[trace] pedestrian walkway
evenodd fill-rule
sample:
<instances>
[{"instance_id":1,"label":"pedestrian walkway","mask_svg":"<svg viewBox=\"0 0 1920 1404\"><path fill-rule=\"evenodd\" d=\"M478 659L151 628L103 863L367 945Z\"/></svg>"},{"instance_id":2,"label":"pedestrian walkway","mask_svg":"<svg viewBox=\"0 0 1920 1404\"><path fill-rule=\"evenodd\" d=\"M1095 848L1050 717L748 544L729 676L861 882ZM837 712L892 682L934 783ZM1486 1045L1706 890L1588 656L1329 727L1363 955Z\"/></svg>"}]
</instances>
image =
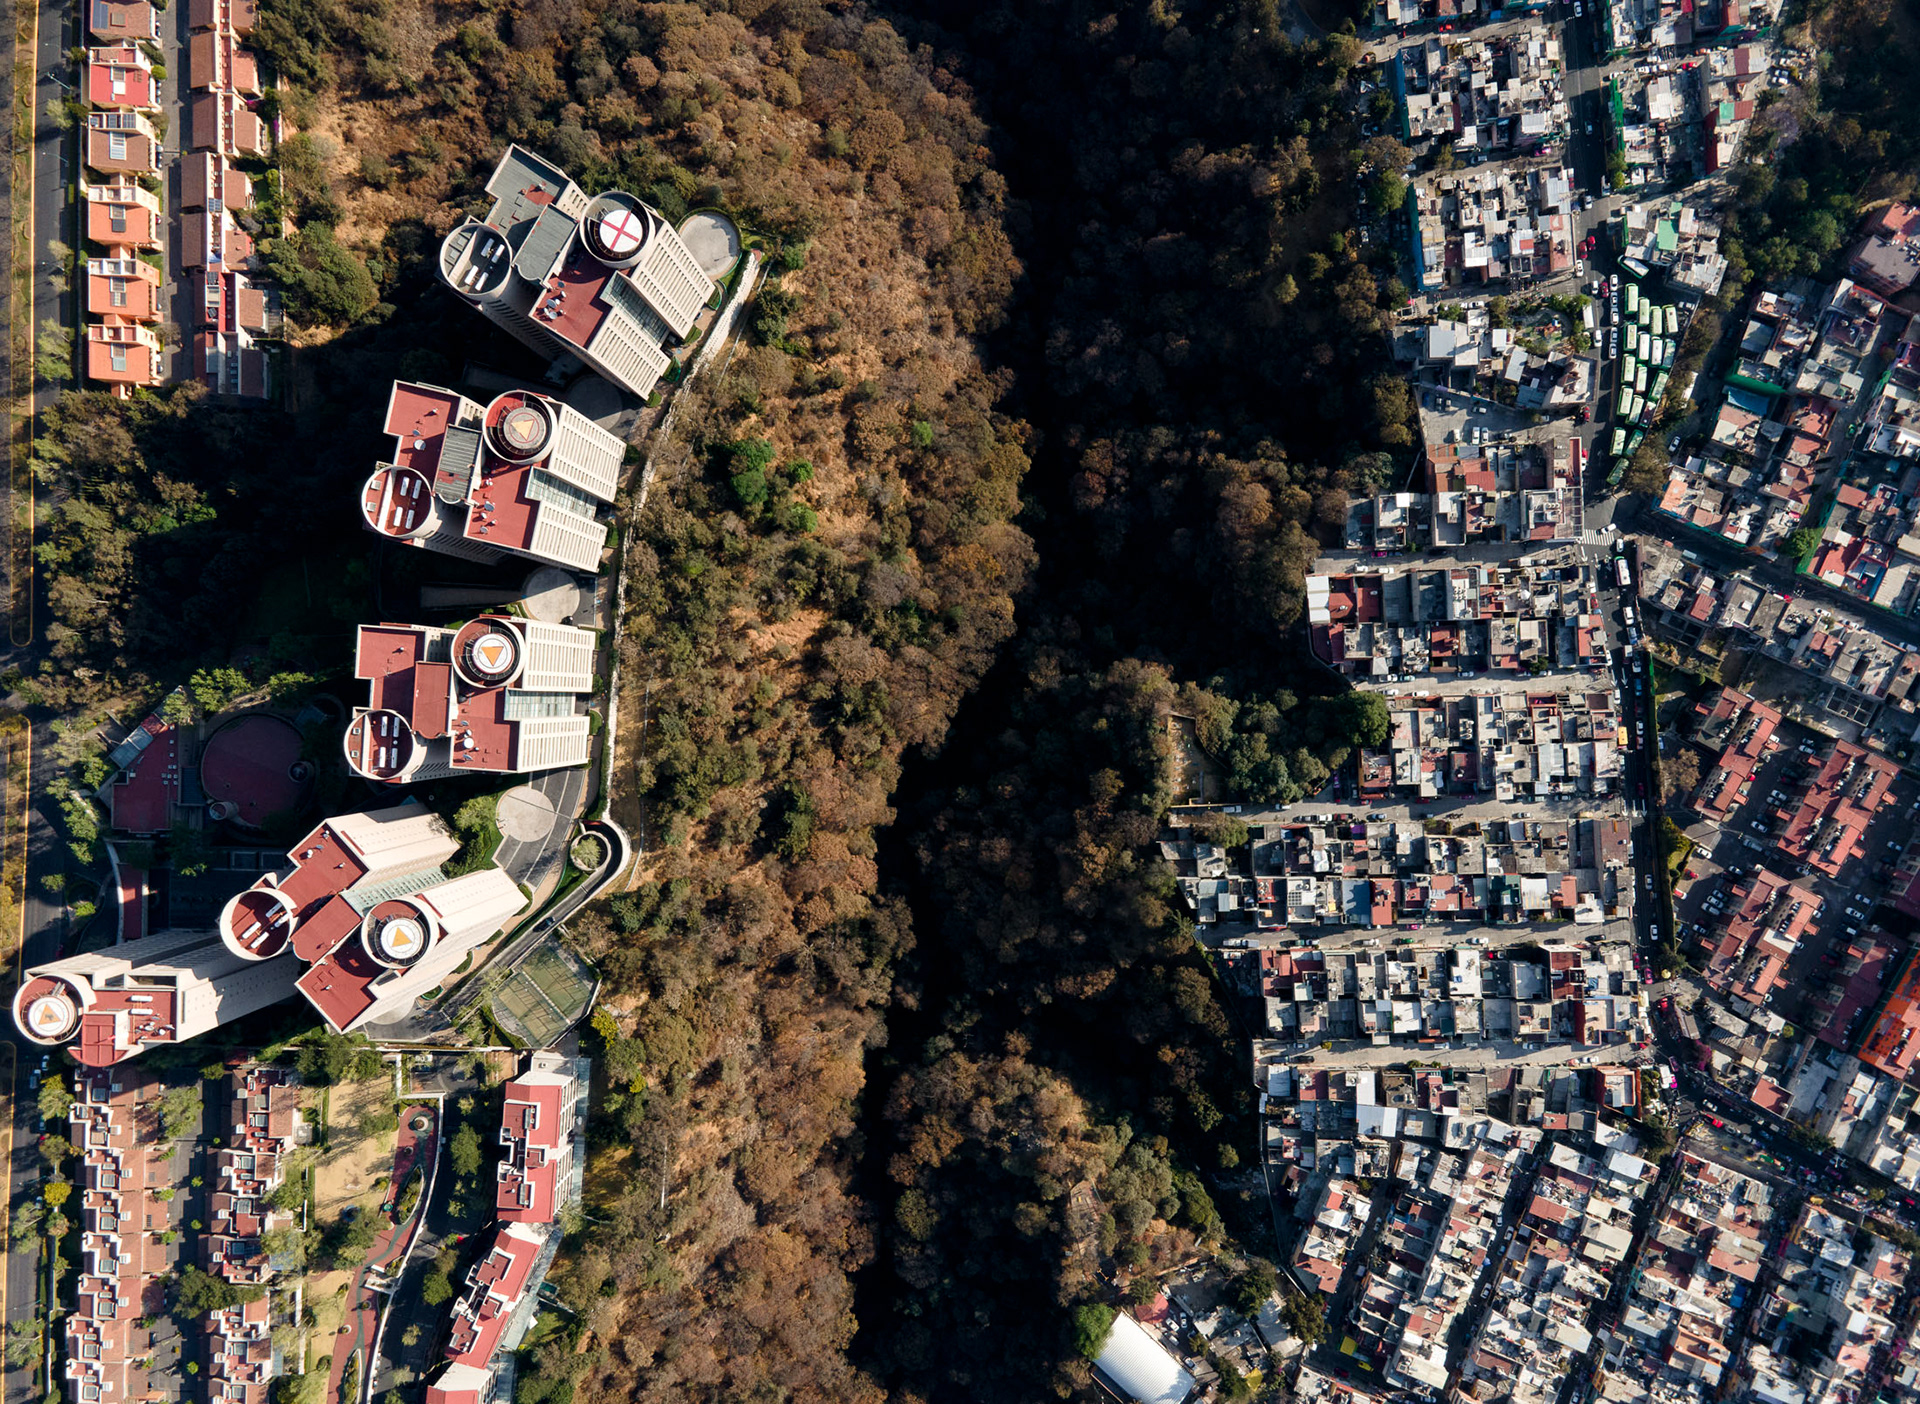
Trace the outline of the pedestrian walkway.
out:
<instances>
[{"instance_id":1,"label":"pedestrian walkway","mask_svg":"<svg viewBox=\"0 0 1920 1404\"><path fill-rule=\"evenodd\" d=\"M410 1244L425 1216L429 1195L422 1190L407 1220L382 1230L370 1250L368 1260L356 1271L349 1287L344 1321L333 1347L326 1404L357 1404L340 1396L347 1364L359 1355L359 1397L364 1397L374 1366L368 1346L375 1341L384 1292L368 1282L371 1275L385 1278L385 1271L396 1263L403 1264ZM440 1123L437 1108L420 1103L403 1109L387 1199L380 1212L389 1212L409 1173L417 1162L430 1170L439 1152ZM416 1132L412 1123L425 1117L425 1128Z\"/></svg>"}]
</instances>

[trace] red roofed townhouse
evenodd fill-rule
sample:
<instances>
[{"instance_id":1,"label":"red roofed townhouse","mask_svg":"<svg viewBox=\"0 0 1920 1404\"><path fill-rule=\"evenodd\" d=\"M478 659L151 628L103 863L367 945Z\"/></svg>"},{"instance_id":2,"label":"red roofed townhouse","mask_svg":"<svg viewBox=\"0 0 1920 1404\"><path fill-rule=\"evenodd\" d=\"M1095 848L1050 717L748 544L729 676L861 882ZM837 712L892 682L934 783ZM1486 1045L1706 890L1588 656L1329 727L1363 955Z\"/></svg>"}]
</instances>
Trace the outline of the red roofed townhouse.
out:
<instances>
[{"instance_id":1,"label":"red roofed townhouse","mask_svg":"<svg viewBox=\"0 0 1920 1404\"><path fill-rule=\"evenodd\" d=\"M1697 787L1691 801L1692 807L1703 815L1723 822L1743 802L1754 772L1773 747L1774 734L1782 719L1781 713L1732 688L1723 688L1717 695L1696 705L1699 722L1698 738L1705 747L1721 747L1718 762Z\"/></svg>"},{"instance_id":2,"label":"red roofed townhouse","mask_svg":"<svg viewBox=\"0 0 1920 1404\"><path fill-rule=\"evenodd\" d=\"M400 785L472 772L524 773L585 764L592 746L586 696L593 691L595 636L590 630L529 619L484 614L455 629L390 623L358 629L355 675L369 683L369 706L357 709L344 737L346 757L355 774Z\"/></svg>"},{"instance_id":3,"label":"red roofed townhouse","mask_svg":"<svg viewBox=\"0 0 1920 1404\"><path fill-rule=\"evenodd\" d=\"M85 364L87 378L105 386L121 398L128 398L134 388L158 386L164 382L163 350L157 335L145 326L89 324L86 329Z\"/></svg>"},{"instance_id":4,"label":"red roofed townhouse","mask_svg":"<svg viewBox=\"0 0 1920 1404\"><path fill-rule=\"evenodd\" d=\"M1920 1055L1920 953L1909 953L1906 964L1882 1010L1873 1023L1858 1053L1860 1061L1897 1080L1906 1079Z\"/></svg>"},{"instance_id":5,"label":"red roofed townhouse","mask_svg":"<svg viewBox=\"0 0 1920 1404\"><path fill-rule=\"evenodd\" d=\"M240 95L227 91L215 91L193 94L187 105L188 128L186 148L193 151L212 151L229 157L265 155L268 145L268 133L262 120L248 108Z\"/></svg>"},{"instance_id":6,"label":"red roofed townhouse","mask_svg":"<svg viewBox=\"0 0 1920 1404\"><path fill-rule=\"evenodd\" d=\"M268 1404L270 1386L274 1376L274 1351L271 1335L271 1300L265 1297L211 1312L206 1320L211 1398L225 1404Z\"/></svg>"},{"instance_id":7,"label":"red roofed townhouse","mask_svg":"<svg viewBox=\"0 0 1920 1404\"><path fill-rule=\"evenodd\" d=\"M547 1051L534 1052L528 1071L505 1083L505 1101L500 1138L507 1151L497 1167L496 1213L501 1220L526 1223L552 1223L571 1195L577 1104L581 1089L571 1060Z\"/></svg>"},{"instance_id":8,"label":"red roofed townhouse","mask_svg":"<svg viewBox=\"0 0 1920 1404\"><path fill-rule=\"evenodd\" d=\"M85 136L85 162L90 169L111 175L132 175L157 174L160 169L161 143L156 130L145 113L129 111L96 111L88 114Z\"/></svg>"},{"instance_id":9,"label":"red roofed townhouse","mask_svg":"<svg viewBox=\"0 0 1920 1404\"><path fill-rule=\"evenodd\" d=\"M240 36L250 34L257 24L258 12L257 0L189 0L189 23L192 30L219 29Z\"/></svg>"},{"instance_id":10,"label":"red roofed townhouse","mask_svg":"<svg viewBox=\"0 0 1920 1404\"><path fill-rule=\"evenodd\" d=\"M492 937L527 904L517 884L494 865L448 880L440 866L459 849L443 819L411 803L375 812L337 816L318 825L288 856L293 867L268 874L229 901L219 920L221 938L231 953L250 962L277 963L287 952L307 968L295 985L338 1033L402 1015L420 995L440 984L478 945Z\"/></svg>"},{"instance_id":11,"label":"red roofed townhouse","mask_svg":"<svg viewBox=\"0 0 1920 1404\"><path fill-rule=\"evenodd\" d=\"M273 384L271 368L266 352L252 345L251 340L207 327L195 332L192 340L193 376L215 393L243 398L262 399L271 396Z\"/></svg>"},{"instance_id":12,"label":"red roofed townhouse","mask_svg":"<svg viewBox=\"0 0 1920 1404\"><path fill-rule=\"evenodd\" d=\"M147 1374L142 1362L151 1352L152 1336L140 1323L154 1314L146 1286L168 1271L164 1248L148 1232L151 1203L147 1188L157 1175L157 1162L149 1162L149 1148L159 1142L151 1104L162 1092L158 1083L137 1073L90 1070L77 1075L67 1131L77 1157L74 1191L66 1211L78 1219L82 1235L75 1306L63 1323L67 1349L64 1373L71 1399L85 1401L130 1401L148 1397Z\"/></svg>"},{"instance_id":13,"label":"red roofed townhouse","mask_svg":"<svg viewBox=\"0 0 1920 1404\"><path fill-rule=\"evenodd\" d=\"M159 270L137 257L89 259L87 263L87 314L108 321L150 323L158 319L157 299L161 280Z\"/></svg>"},{"instance_id":14,"label":"red roofed townhouse","mask_svg":"<svg viewBox=\"0 0 1920 1404\"><path fill-rule=\"evenodd\" d=\"M98 43L105 45L143 40L157 43L160 37L157 10L145 0L90 0L87 9L90 35Z\"/></svg>"},{"instance_id":15,"label":"red roofed townhouse","mask_svg":"<svg viewBox=\"0 0 1920 1404\"><path fill-rule=\"evenodd\" d=\"M362 519L370 529L397 541L474 560L497 561L509 554L582 571L597 572L608 530L598 511L616 497L627 445L571 407L530 391L507 391L483 407L456 392L425 384L394 382L384 425L396 444L392 461L378 465L361 490Z\"/></svg>"},{"instance_id":16,"label":"red roofed townhouse","mask_svg":"<svg viewBox=\"0 0 1920 1404\"><path fill-rule=\"evenodd\" d=\"M565 172L517 145L508 148L485 187L493 202L484 219L468 219L445 236L438 264L445 283L483 315L545 356L576 358L636 397L648 396L672 362L663 347L670 340L685 340L714 291L714 281L666 219L636 197L616 190L588 197Z\"/></svg>"},{"instance_id":17,"label":"red roofed townhouse","mask_svg":"<svg viewBox=\"0 0 1920 1404\"><path fill-rule=\"evenodd\" d=\"M256 59L236 42L235 35L215 29L194 33L188 43L188 63L189 85L195 91L222 90L257 97L261 92Z\"/></svg>"},{"instance_id":18,"label":"red roofed townhouse","mask_svg":"<svg viewBox=\"0 0 1920 1404\"><path fill-rule=\"evenodd\" d=\"M88 185L84 192L87 205L86 237L92 242L114 249L159 249L161 242L161 207L159 198L136 184Z\"/></svg>"},{"instance_id":19,"label":"red roofed townhouse","mask_svg":"<svg viewBox=\"0 0 1920 1404\"><path fill-rule=\"evenodd\" d=\"M1871 819L1890 801L1890 788L1899 771L1893 762L1852 743L1839 740L1823 762L1779 844L1789 856L1830 877L1838 878L1846 865L1864 857L1864 832Z\"/></svg>"},{"instance_id":20,"label":"red roofed townhouse","mask_svg":"<svg viewBox=\"0 0 1920 1404\"><path fill-rule=\"evenodd\" d=\"M446 1355L451 1362L487 1369L516 1313L530 1317L534 1299L528 1290L537 1257L547 1238L542 1228L519 1223L503 1223L497 1226L490 1251L475 1264L453 1306Z\"/></svg>"},{"instance_id":21,"label":"red roofed townhouse","mask_svg":"<svg viewBox=\"0 0 1920 1404\"><path fill-rule=\"evenodd\" d=\"M105 109L156 110L159 105L152 74L152 64L140 48L132 43L89 49L81 89L89 106Z\"/></svg>"},{"instance_id":22,"label":"red roofed townhouse","mask_svg":"<svg viewBox=\"0 0 1920 1404\"><path fill-rule=\"evenodd\" d=\"M1761 867L1731 890L1734 905L1721 932L1702 941L1708 952L1707 984L1729 997L1760 1007L1787 985L1787 969L1821 902L1817 894Z\"/></svg>"},{"instance_id":23,"label":"red roofed townhouse","mask_svg":"<svg viewBox=\"0 0 1920 1404\"><path fill-rule=\"evenodd\" d=\"M292 1221L290 1213L272 1208L267 1199L284 1181L290 1153L306 1132L298 1091L285 1069L250 1064L234 1071L225 1144L213 1154L217 1179L209 1197L211 1222L204 1242L209 1270L236 1284L260 1284L272 1279L275 1271L258 1244L262 1233Z\"/></svg>"},{"instance_id":24,"label":"red roofed townhouse","mask_svg":"<svg viewBox=\"0 0 1920 1404\"><path fill-rule=\"evenodd\" d=\"M240 227L232 214L221 205L211 209L183 209L181 216L181 235L178 255L181 269L223 271L243 266L254 254L254 242Z\"/></svg>"},{"instance_id":25,"label":"red roofed townhouse","mask_svg":"<svg viewBox=\"0 0 1920 1404\"><path fill-rule=\"evenodd\" d=\"M225 157L212 151L185 153L181 159L181 208L187 210L205 210L223 207L229 212L247 210L252 204L251 180Z\"/></svg>"}]
</instances>

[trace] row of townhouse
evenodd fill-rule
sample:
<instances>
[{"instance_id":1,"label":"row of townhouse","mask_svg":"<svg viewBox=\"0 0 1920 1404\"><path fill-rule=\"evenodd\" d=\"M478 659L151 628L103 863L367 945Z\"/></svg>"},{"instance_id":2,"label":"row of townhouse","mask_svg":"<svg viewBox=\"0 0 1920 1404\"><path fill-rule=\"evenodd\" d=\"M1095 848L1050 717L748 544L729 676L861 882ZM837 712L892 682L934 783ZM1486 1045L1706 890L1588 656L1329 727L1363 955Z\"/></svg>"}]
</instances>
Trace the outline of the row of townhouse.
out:
<instances>
[{"instance_id":1,"label":"row of townhouse","mask_svg":"<svg viewBox=\"0 0 1920 1404\"><path fill-rule=\"evenodd\" d=\"M582 1166L579 1138L584 1133L585 1062L543 1051L532 1054L527 1070L506 1083L500 1142L505 1151L496 1171L496 1222L490 1241L473 1265L450 1310L449 1328L440 1366L426 1389L426 1404L487 1404L512 1392L511 1356L531 1323L541 1285L559 1244L559 1212L578 1197Z\"/></svg>"},{"instance_id":2,"label":"row of townhouse","mask_svg":"<svg viewBox=\"0 0 1920 1404\"><path fill-rule=\"evenodd\" d=\"M267 1200L284 1181L293 1147L307 1136L298 1089L286 1069L249 1064L234 1070L225 1141L214 1157L215 1182L209 1194L209 1232L202 1242L210 1271L241 1288L260 1288L273 1283L277 1270L260 1243L263 1233L293 1224L292 1213L274 1208ZM272 1380L283 1373L283 1364L272 1342L273 1298L267 1294L211 1313L207 1319L208 1373L215 1397L236 1404L267 1404ZM296 1299L287 1315L298 1321L301 1307Z\"/></svg>"},{"instance_id":3,"label":"row of townhouse","mask_svg":"<svg viewBox=\"0 0 1920 1404\"><path fill-rule=\"evenodd\" d=\"M1482 925L1553 919L1593 925L1623 914L1630 903L1629 878L1622 878L1628 829L1624 819L1516 819L1458 824L1428 832L1423 821L1263 822L1253 825L1250 875L1232 873L1218 846L1165 837L1161 854L1173 865L1183 896L1202 922L1253 920L1268 926L1390 927L1403 922L1451 921Z\"/></svg>"},{"instance_id":4,"label":"row of townhouse","mask_svg":"<svg viewBox=\"0 0 1920 1404\"><path fill-rule=\"evenodd\" d=\"M1568 800L1580 795L1596 803L1620 798L1625 775L1623 721L1615 691L1581 689L1578 683L1565 692L1541 690L1418 695L1389 698L1390 733L1385 746L1360 751L1357 798L1368 804L1400 799L1417 805L1444 796L1469 797L1486 794L1502 802Z\"/></svg>"},{"instance_id":5,"label":"row of townhouse","mask_svg":"<svg viewBox=\"0 0 1920 1404\"><path fill-rule=\"evenodd\" d=\"M1412 1179L1405 1156L1429 1141L1448 1151L1466 1152L1477 1146L1512 1145L1530 1154L1546 1136L1571 1136L1593 1145L1601 1155L1638 1149L1629 1123L1612 1118L1638 1116L1644 1103L1640 1069L1629 1064L1498 1064L1484 1070L1459 1067L1400 1068L1322 1067L1299 1064L1283 1042L1259 1039L1253 1042L1254 1082L1260 1094L1264 1155L1272 1179L1297 1197L1323 1177Z\"/></svg>"},{"instance_id":6,"label":"row of townhouse","mask_svg":"<svg viewBox=\"0 0 1920 1404\"><path fill-rule=\"evenodd\" d=\"M1511 563L1446 563L1384 571L1367 570L1306 576L1309 642L1319 660L1347 676L1376 681L1396 681L1428 674L1468 677L1481 673L1536 676L1554 669L1604 670L1610 660L1591 565L1576 549L1531 554Z\"/></svg>"},{"instance_id":7,"label":"row of townhouse","mask_svg":"<svg viewBox=\"0 0 1920 1404\"><path fill-rule=\"evenodd\" d=\"M1645 1001L1629 947L1619 943L1589 951L1560 943L1487 952L1475 947L1398 952L1331 952L1275 949L1222 952L1223 963L1238 987L1262 1001L1266 1036L1298 1047L1337 1040L1365 1040L1375 1044L1439 1044L1454 1040L1524 1040L1621 1049L1647 1042Z\"/></svg>"},{"instance_id":8,"label":"row of townhouse","mask_svg":"<svg viewBox=\"0 0 1920 1404\"><path fill-rule=\"evenodd\" d=\"M69 1399L78 1404L107 1404L150 1397L146 1364L154 1347L151 1331L142 1323L158 1314L170 1257L158 1234L167 1228L166 1212L153 1197L172 1152L159 1136L157 1102L162 1090L158 1081L133 1070L82 1069L75 1077L68 1132L78 1164L75 1203L81 1236L79 1275L73 1310L64 1318L65 1354L64 1375Z\"/></svg>"},{"instance_id":9,"label":"row of townhouse","mask_svg":"<svg viewBox=\"0 0 1920 1404\"><path fill-rule=\"evenodd\" d=\"M1347 552L1383 556L1416 550L1457 551L1463 548L1520 545L1535 548L1580 541L1583 525L1578 450L1567 440L1556 440L1547 446L1509 441L1484 444L1446 443L1430 445L1423 461L1423 493L1388 493L1360 499L1349 506L1344 542Z\"/></svg>"},{"instance_id":10,"label":"row of townhouse","mask_svg":"<svg viewBox=\"0 0 1920 1404\"><path fill-rule=\"evenodd\" d=\"M99 0L91 6L90 27L97 46L89 50L80 92L88 107L83 160L95 177L86 186L86 377L122 395L169 380L160 304L166 246L163 143L156 121L164 105L156 73L160 11L143 1ZM267 127L250 105L262 93L257 61L241 44L258 18L253 0L191 0L186 60L189 97L183 109L178 237L174 251L184 293L171 318L190 338L191 374L217 392L257 398L269 393L266 353L255 343L282 329L277 299L248 280L255 245L235 217L252 206L252 183L234 162L269 153Z\"/></svg>"}]
</instances>

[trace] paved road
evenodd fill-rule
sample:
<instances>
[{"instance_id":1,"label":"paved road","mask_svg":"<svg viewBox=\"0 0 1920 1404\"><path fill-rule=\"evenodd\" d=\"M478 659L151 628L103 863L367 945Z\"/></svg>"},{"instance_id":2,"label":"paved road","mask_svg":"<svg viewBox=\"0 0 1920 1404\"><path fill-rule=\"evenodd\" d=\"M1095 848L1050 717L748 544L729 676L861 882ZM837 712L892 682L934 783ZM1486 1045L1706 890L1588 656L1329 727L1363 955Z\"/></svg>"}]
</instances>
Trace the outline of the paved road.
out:
<instances>
[{"instance_id":1,"label":"paved road","mask_svg":"<svg viewBox=\"0 0 1920 1404\"><path fill-rule=\"evenodd\" d=\"M591 794L592 766L581 766L567 769L546 771L534 777L529 784L552 803L556 817L554 825L547 835L535 842L506 838L496 851L495 861L510 876L538 893L544 880L550 876L557 860L564 857L567 841Z\"/></svg>"},{"instance_id":2,"label":"paved road","mask_svg":"<svg viewBox=\"0 0 1920 1404\"><path fill-rule=\"evenodd\" d=\"M49 320L68 326L75 318L73 295L57 288L45 252L54 240L81 247L73 210L65 198L65 184L77 161L78 139L51 111L54 101L73 90L78 74L67 53L85 39L74 23L74 7L59 0L40 0L34 88L33 221L37 265L33 281L33 306L27 311L35 328ZM15 958L25 966L49 958L62 936L64 912L48 902L35 876L45 871L59 841L45 815L46 798L43 788L30 805L27 835L29 862L22 945ZM37 1066L42 1049L14 1040L9 1018L4 1035L18 1047L10 1162L12 1208L39 1193L40 1165L36 1149L39 1126L36 1100L26 1087L28 1069ZM38 1310L35 1255L12 1252L8 1244L6 1315L8 1322L30 1319ZM33 1369L4 1371L4 1404L26 1404L46 1393ZM33 661L29 642L0 646L0 666L28 665ZM32 732L31 747L35 759L46 755L50 734L41 724ZM44 409L61 387L41 386L33 395L35 411ZM10 210L19 210L30 192L8 190ZM35 764L32 781L41 785L50 768ZM5 797L11 814L18 800L11 792ZM33 588L29 582L12 582L16 588Z\"/></svg>"}]
</instances>

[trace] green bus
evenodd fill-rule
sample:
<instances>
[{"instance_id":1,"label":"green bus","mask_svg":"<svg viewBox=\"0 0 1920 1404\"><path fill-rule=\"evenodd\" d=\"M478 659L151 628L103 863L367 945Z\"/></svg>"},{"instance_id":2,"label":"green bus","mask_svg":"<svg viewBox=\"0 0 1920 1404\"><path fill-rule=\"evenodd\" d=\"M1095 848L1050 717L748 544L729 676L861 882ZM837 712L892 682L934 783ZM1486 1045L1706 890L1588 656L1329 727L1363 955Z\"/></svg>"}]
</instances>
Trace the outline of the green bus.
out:
<instances>
[{"instance_id":1,"label":"green bus","mask_svg":"<svg viewBox=\"0 0 1920 1404\"><path fill-rule=\"evenodd\" d=\"M1613 431L1611 446L1611 452L1613 456L1618 457L1624 453L1627 436L1627 429L1617 426Z\"/></svg>"},{"instance_id":2,"label":"green bus","mask_svg":"<svg viewBox=\"0 0 1920 1404\"><path fill-rule=\"evenodd\" d=\"M1629 318L1635 317L1640 306L1637 285L1630 281L1625 284L1625 315Z\"/></svg>"},{"instance_id":3,"label":"green bus","mask_svg":"<svg viewBox=\"0 0 1920 1404\"><path fill-rule=\"evenodd\" d=\"M1605 484L1610 488L1617 488L1623 480L1628 467L1628 458L1617 456Z\"/></svg>"}]
</instances>

